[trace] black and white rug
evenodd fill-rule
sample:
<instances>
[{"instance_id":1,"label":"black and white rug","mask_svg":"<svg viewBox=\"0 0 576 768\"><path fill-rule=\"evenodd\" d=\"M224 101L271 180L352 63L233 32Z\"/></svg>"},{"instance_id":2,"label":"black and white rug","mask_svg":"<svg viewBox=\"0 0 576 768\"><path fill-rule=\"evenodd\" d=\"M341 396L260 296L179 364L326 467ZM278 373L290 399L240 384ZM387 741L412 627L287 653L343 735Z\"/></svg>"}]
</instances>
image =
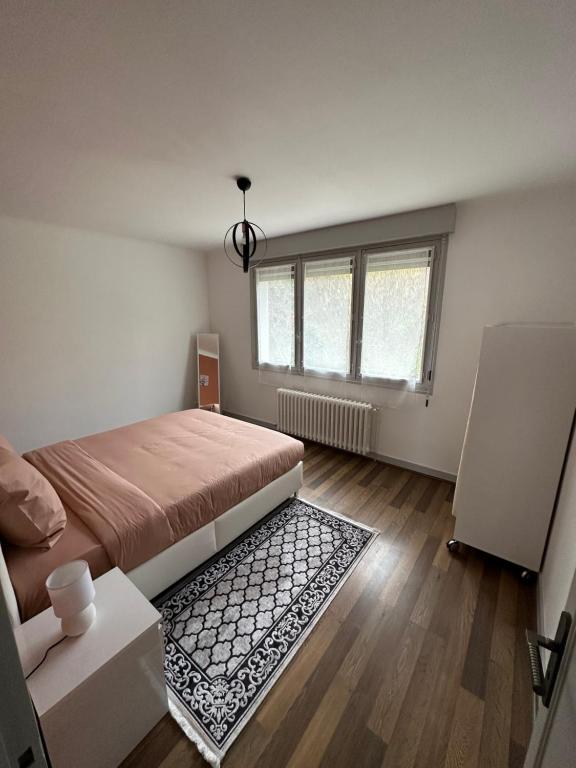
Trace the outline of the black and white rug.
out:
<instances>
[{"instance_id":1,"label":"black and white rug","mask_svg":"<svg viewBox=\"0 0 576 768\"><path fill-rule=\"evenodd\" d=\"M224 755L301 645L376 535L374 531L339 515L315 507L296 499L269 515L235 542L154 601L164 620L165 669L172 714L212 766L218 766Z\"/></svg>"}]
</instances>

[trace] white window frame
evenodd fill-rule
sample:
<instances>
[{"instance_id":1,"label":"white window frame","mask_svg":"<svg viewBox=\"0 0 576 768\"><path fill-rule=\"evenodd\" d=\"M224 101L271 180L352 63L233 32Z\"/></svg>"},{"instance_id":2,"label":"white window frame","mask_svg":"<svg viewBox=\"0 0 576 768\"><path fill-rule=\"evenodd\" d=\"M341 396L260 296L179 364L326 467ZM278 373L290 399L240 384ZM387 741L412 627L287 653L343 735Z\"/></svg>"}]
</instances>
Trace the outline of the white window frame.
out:
<instances>
[{"instance_id":1,"label":"white window frame","mask_svg":"<svg viewBox=\"0 0 576 768\"><path fill-rule=\"evenodd\" d=\"M353 383L399 389L409 388L428 396L433 390L445 270L448 235L372 244L359 247L301 254L265 260L251 271L251 317L252 339L252 367L256 369L338 380ZM423 360L422 379L415 382L361 375L362 333L365 281L368 256L375 253L410 251L416 249L430 251L431 270L430 274ZM352 296L350 362L348 374L312 371L303 367L303 310L304 288L304 265L307 261L349 257L352 263ZM295 337L295 366L277 366L258 362L258 334L256 288L256 269L280 263L294 265Z\"/></svg>"}]
</instances>

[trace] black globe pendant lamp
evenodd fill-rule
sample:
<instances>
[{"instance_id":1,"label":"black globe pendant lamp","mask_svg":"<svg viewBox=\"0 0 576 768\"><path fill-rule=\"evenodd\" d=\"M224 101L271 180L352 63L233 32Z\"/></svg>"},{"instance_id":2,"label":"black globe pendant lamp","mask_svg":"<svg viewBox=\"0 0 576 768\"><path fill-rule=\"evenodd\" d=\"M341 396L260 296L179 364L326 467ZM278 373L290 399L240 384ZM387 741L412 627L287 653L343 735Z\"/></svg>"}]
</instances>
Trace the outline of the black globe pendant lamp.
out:
<instances>
[{"instance_id":1,"label":"black globe pendant lamp","mask_svg":"<svg viewBox=\"0 0 576 768\"><path fill-rule=\"evenodd\" d=\"M234 265L242 268L245 274L265 257L267 248L267 238L261 227L246 219L246 193L251 187L251 180L246 177L238 177L236 180L237 186L243 194L243 220L231 225L224 236L224 249L227 257ZM260 240L263 240L264 252L260 247L258 260L254 259ZM260 239L256 233L256 229L261 235Z\"/></svg>"}]
</instances>

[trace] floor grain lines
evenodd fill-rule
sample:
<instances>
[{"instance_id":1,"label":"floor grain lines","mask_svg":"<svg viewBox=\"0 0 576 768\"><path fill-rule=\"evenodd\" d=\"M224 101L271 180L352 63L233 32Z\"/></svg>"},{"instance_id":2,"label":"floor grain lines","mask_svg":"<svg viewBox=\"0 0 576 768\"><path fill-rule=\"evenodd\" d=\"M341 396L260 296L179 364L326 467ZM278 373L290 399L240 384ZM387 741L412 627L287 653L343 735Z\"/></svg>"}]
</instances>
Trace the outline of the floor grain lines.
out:
<instances>
[{"instance_id":1,"label":"floor grain lines","mask_svg":"<svg viewBox=\"0 0 576 768\"><path fill-rule=\"evenodd\" d=\"M378 529L379 535L223 761L223 768L462 768L521 768L531 730L531 687L524 628L535 625L535 587L521 584L513 567L467 548L451 555L444 545L453 532L451 483L316 444L305 443L303 498ZM206 764L169 717L165 717L127 759L121 768L205 768Z\"/></svg>"},{"instance_id":2,"label":"floor grain lines","mask_svg":"<svg viewBox=\"0 0 576 768\"><path fill-rule=\"evenodd\" d=\"M474 619L462 680L462 685L479 698L484 699L486 690L493 627L499 583L500 572L498 567L493 561L488 560L485 567L475 612Z\"/></svg>"},{"instance_id":3,"label":"floor grain lines","mask_svg":"<svg viewBox=\"0 0 576 768\"><path fill-rule=\"evenodd\" d=\"M443 639L429 632L425 639L412 674L396 724L387 748L383 768L413 768L423 734L421 723L429 713L442 659L445 655L446 645Z\"/></svg>"},{"instance_id":4,"label":"floor grain lines","mask_svg":"<svg viewBox=\"0 0 576 768\"><path fill-rule=\"evenodd\" d=\"M478 768L478 760L484 712L484 702L464 688L459 688L455 711L445 763L445 768Z\"/></svg>"},{"instance_id":5,"label":"floor grain lines","mask_svg":"<svg viewBox=\"0 0 576 768\"><path fill-rule=\"evenodd\" d=\"M406 693L426 636L424 629L413 622L409 622L401 638L395 653L391 655L387 661L385 676L381 685L369 717L368 727L386 743L390 742L403 704Z\"/></svg>"}]
</instances>

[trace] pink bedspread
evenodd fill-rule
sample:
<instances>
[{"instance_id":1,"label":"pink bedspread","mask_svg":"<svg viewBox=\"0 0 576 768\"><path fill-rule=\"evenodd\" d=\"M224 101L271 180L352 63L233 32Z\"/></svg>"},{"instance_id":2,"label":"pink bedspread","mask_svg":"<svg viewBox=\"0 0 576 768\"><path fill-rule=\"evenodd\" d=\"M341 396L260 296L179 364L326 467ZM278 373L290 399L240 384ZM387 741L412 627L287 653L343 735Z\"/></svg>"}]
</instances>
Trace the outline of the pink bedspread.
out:
<instances>
[{"instance_id":1,"label":"pink bedspread","mask_svg":"<svg viewBox=\"0 0 576 768\"><path fill-rule=\"evenodd\" d=\"M303 447L300 442L282 434L217 414L197 409L170 414L74 441L65 441L29 453L24 456L49 479L64 502L83 522L103 545L111 562L128 571L212 520L294 467L303 457Z\"/></svg>"}]
</instances>

